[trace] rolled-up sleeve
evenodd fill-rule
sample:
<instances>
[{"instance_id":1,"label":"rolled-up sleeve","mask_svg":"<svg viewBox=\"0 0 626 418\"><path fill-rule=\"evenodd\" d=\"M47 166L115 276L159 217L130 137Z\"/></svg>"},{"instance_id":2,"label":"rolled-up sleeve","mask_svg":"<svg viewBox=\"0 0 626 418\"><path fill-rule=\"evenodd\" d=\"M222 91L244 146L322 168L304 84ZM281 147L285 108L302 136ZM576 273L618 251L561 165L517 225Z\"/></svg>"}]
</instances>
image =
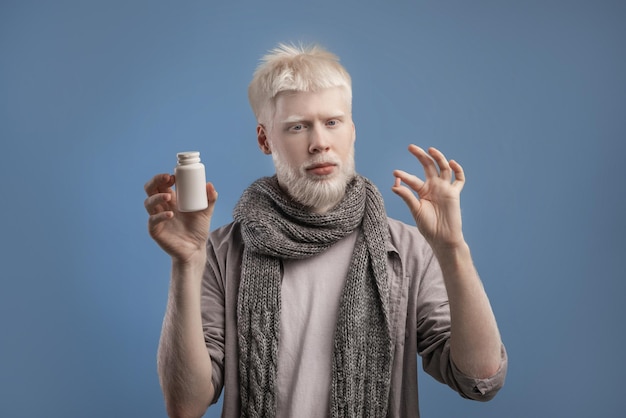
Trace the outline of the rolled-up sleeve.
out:
<instances>
[{"instance_id":1,"label":"rolled-up sleeve","mask_svg":"<svg viewBox=\"0 0 626 418\"><path fill-rule=\"evenodd\" d=\"M442 346L421 357L424 370L441 382L446 384L456 391L461 396L468 399L485 402L491 400L504 385L508 364L508 359L505 347L502 344L500 365L497 372L492 376L485 378L476 378L466 375L457 368L450 355L450 350L449 341L445 341Z\"/></svg>"},{"instance_id":2,"label":"rolled-up sleeve","mask_svg":"<svg viewBox=\"0 0 626 418\"><path fill-rule=\"evenodd\" d=\"M492 399L504 384L508 365L508 359L505 347L501 345L501 357L500 366L497 372L491 377L481 379L473 378L464 374L457 368L452 360L450 361L453 377L458 384L460 396L479 401L488 401Z\"/></svg>"},{"instance_id":3,"label":"rolled-up sleeve","mask_svg":"<svg viewBox=\"0 0 626 418\"><path fill-rule=\"evenodd\" d=\"M457 368L450 355L450 315L448 299L442 274L438 263L435 257L431 256L426 268L422 274L419 288L417 305L418 317L417 324L418 352L422 359L423 369L437 380L449 386L465 398L480 401L487 401L493 398L504 384L508 365L508 359L505 347L502 344L500 365L497 372L493 376L482 379L475 378L466 375Z\"/></svg>"}]
</instances>

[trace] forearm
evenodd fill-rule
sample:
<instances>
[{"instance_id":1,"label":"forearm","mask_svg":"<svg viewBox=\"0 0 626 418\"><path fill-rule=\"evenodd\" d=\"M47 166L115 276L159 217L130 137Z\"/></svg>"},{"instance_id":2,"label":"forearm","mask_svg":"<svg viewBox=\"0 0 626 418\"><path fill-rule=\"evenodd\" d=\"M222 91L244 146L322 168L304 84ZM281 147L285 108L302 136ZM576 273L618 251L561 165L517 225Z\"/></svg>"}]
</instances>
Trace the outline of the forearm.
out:
<instances>
[{"instance_id":1,"label":"forearm","mask_svg":"<svg viewBox=\"0 0 626 418\"><path fill-rule=\"evenodd\" d=\"M436 255L442 270L449 300L451 320L451 334L450 338L451 356L456 366L466 375L477 378L485 378L493 376L498 370L501 360L501 340L495 317L484 289L473 263L468 245L464 243L455 249L435 250Z\"/></svg>"},{"instance_id":2,"label":"forearm","mask_svg":"<svg viewBox=\"0 0 626 418\"><path fill-rule=\"evenodd\" d=\"M202 416L208 407L214 395L214 389L211 381L212 373L211 359L205 347L201 316L201 284L205 261L204 253L186 264L173 261L168 303L164 320L158 352L158 372L169 416Z\"/></svg>"}]
</instances>

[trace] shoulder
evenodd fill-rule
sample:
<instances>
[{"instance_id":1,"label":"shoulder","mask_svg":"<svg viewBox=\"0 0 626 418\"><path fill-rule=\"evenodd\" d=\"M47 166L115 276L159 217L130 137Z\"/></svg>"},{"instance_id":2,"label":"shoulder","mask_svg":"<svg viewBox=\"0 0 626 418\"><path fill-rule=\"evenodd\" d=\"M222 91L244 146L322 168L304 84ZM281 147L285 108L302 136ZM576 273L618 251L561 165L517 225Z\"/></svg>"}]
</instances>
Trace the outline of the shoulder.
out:
<instances>
[{"instance_id":1,"label":"shoulder","mask_svg":"<svg viewBox=\"0 0 626 418\"><path fill-rule=\"evenodd\" d=\"M204 272L209 277L213 276L214 279L219 279L222 290L227 287L226 282L239 278L243 248L239 224L234 221L212 231L209 236L206 249L207 253L207 267Z\"/></svg>"},{"instance_id":2,"label":"shoulder","mask_svg":"<svg viewBox=\"0 0 626 418\"><path fill-rule=\"evenodd\" d=\"M432 249L417 227L392 218L388 218L389 232L390 240L388 250L390 253L395 253L404 267L404 271L412 275L416 275L421 276L423 272L427 270L435 258Z\"/></svg>"},{"instance_id":3,"label":"shoulder","mask_svg":"<svg viewBox=\"0 0 626 418\"><path fill-rule=\"evenodd\" d=\"M390 240L391 245L400 253L409 248L411 252L420 251L430 252L431 248L416 226L408 224L396 219L388 217L387 219L389 228Z\"/></svg>"},{"instance_id":4,"label":"shoulder","mask_svg":"<svg viewBox=\"0 0 626 418\"><path fill-rule=\"evenodd\" d=\"M239 251L242 247L242 241L240 228L240 224L237 222L231 222L212 231L209 236L208 245L216 254L230 252L234 250Z\"/></svg>"}]
</instances>

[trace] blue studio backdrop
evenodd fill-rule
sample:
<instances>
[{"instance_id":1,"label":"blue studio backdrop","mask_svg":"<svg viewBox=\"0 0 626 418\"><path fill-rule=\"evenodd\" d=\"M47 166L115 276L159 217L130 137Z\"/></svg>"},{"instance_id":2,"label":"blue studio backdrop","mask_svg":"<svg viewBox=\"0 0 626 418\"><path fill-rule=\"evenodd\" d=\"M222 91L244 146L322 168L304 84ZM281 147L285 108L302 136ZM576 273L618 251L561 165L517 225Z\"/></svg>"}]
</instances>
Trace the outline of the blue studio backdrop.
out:
<instances>
[{"instance_id":1,"label":"blue studio backdrop","mask_svg":"<svg viewBox=\"0 0 626 418\"><path fill-rule=\"evenodd\" d=\"M257 149L254 120L247 101L247 86L260 57L279 42L317 42L338 54L353 77L357 170L372 179L382 191L390 216L413 223L404 203L391 192L393 168L422 174L421 167L407 151L408 143L437 147L463 165L468 180L462 195L465 235L495 311L510 358L507 384L493 401L485 404L464 400L420 371L420 404L423 417L622 417L625 331L624 325L626 201L623 163L626 150L626 1L486 1L326 1L302 3L285 1L55 1L3 0L0 4L0 149L1 153L0 256L0 417L166 417L156 369L156 352L168 291L169 259L147 235L143 185L153 174L173 171L177 151L198 150L220 195L212 227L230 222L232 210L243 189L257 178L272 173L272 160ZM218 417L222 409L217 404L205 416Z\"/></svg>"}]
</instances>

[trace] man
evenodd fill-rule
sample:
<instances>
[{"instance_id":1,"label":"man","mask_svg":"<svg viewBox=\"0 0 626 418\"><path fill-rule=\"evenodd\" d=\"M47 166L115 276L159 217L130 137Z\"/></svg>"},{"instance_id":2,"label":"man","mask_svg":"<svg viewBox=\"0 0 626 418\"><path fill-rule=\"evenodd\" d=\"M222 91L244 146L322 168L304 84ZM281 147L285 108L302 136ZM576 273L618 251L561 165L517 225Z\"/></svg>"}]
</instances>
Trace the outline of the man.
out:
<instances>
[{"instance_id":1,"label":"man","mask_svg":"<svg viewBox=\"0 0 626 418\"><path fill-rule=\"evenodd\" d=\"M209 207L198 213L181 213L177 209L173 175L159 174L146 184L149 234L173 258L169 297L158 353L158 369L169 415L174 416L201 416L224 388L223 416L325 417L330 416L418 417L416 352L422 357L424 370L465 397L478 400L490 400L504 383L507 359L492 310L473 263L461 229L460 195L465 179L462 167L432 147L427 152L413 144L408 148L424 168L425 180L396 169L393 190L407 203L418 228L387 218L380 194L372 183L354 172L355 127L351 117L351 78L333 54L318 47L301 48L281 45L264 58L249 87L249 99L257 120L257 140L261 151L273 157L277 175L257 180L244 192L234 211L234 222L208 233L217 193L211 182L206 185Z\"/></svg>"}]
</instances>

